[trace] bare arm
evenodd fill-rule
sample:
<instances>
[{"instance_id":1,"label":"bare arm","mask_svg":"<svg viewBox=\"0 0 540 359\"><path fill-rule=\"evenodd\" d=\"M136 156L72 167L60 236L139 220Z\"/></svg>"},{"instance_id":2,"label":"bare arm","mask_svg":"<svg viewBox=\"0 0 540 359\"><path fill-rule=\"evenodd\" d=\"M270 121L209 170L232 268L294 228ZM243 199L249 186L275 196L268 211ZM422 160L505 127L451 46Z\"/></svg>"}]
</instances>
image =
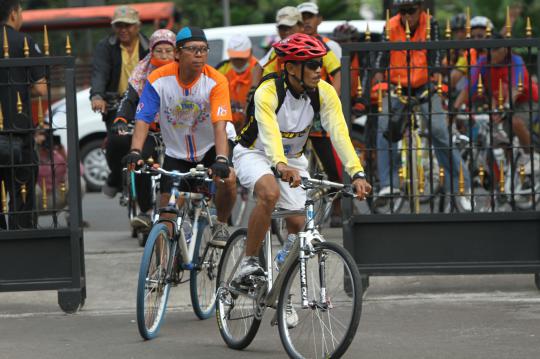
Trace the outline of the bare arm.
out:
<instances>
[{"instance_id":1,"label":"bare arm","mask_svg":"<svg viewBox=\"0 0 540 359\"><path fill-rule=\"evenodd\" d=\"M341 71L339 71L335 73L332 80L332 85L336 91L339 97L341 89Z\"/></svg>"},{"instance_id":2,"label":"bare arm","mask_svg":"<svg viewBox=\"0 0 540 359\"><path fill-rule=\"evenodd\" d=\"M259 64L257 64L253 67L252 72L252 87L256 87L258 85L261 78L262 77L263 69Z\"/></svg>"},{"instance_id":3,"label":"bare arm","mask_svg":"<svg viewBox=\"0 0 540 359\"><path fill-rule=\"evenodd\" d=\"M218 121L213 124L214 131L216 155L226 156L228 159L229 155L229 146L227 137L226 128L227 121Z\"/></svg>"},{"instance_id":4,"label":"bare arm","mask_svg":"<svg viewBox=\"0 0 540 359\"><path fill-rule=\"evenodd\" d=\"M135 121L135 127L134 132L132 138L131 149L133 149L138 150L142 152L143 147L147 137L149 129L149 124L143 121Z\"/></svg>"}]
</instances>

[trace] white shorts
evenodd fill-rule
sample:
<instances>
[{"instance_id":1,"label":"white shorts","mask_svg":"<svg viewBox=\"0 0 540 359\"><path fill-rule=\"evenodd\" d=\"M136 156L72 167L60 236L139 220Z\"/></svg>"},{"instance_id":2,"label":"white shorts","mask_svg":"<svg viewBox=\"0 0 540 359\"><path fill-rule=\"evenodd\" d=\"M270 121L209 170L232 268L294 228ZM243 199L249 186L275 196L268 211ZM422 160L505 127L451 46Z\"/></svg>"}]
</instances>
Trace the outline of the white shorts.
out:
<instances>
[{"instance_id":1,"label":"white shorts","mask_svg":"<svg viewBox=\"0 0 540 359\"><path fill-rule=\"evenodd\" d=\"M271 169L272 164L264 152L256 149L248 149L238 144L234 147L233 156L233 162L236 175L241 185L253 191L256 183L263 176L268 174L273 176L274 174ZM288 183L276 178L278 184L280 189L280 197L275 207L290 210L299 210L304 208L306 197L306 191L299 187L291 188ZM303 155L298 158L292 158L288 159L288 165L298 169L302 177L309 177L307 159Z\"/></svg>"}]
</instances>

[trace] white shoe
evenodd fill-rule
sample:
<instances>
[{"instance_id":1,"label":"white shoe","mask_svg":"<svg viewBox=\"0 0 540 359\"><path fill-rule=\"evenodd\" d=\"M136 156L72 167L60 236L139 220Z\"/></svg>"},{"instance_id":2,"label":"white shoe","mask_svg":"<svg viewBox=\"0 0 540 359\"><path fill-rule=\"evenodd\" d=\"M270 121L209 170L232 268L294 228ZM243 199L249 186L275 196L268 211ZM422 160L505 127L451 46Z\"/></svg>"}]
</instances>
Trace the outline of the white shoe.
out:
<instances>
[{"instance_id":1,"label":"white shoe","mask_svg":"<svg viewBox=\"0 0 540 359\"><path fill-rule=\"evenodd\" d=\"M472 210L472 205L470 196L465 195L461 195L456 197L456 200L458 208L460 212L471 212Z\"/></svg>"},{"instance_id":2,"label":"white shoe","mask_svg":"<svg viewBox=\"0 0 540 359\"><path fill-rule=\"evenodd\" d=\"M293 306L292 302L291 295L288 296L288 301L286 307L286 319L287 327L290 329L295 328L298 324L299 320L298 315L296 311Z\"/></svg>"},{"instance_id":3,"label":"white shoe","mask_svg":"<svg viewBox=\"0 0 540 359\"><path fill-rule=\"evenodd\" d=\"M243 257L238 270L233 280L233 282L239 283L243 283L246 278L251 275L263 276L266 274L260 265L258 257Z\"/></svg>"},{"instance_id":4,"label":"white shoe","mask_svg":"<svg viewBox=\"0 0 540 359\"><path fill-rule=\"evenodd\" d=\"M394 188L393 190L390 186L386 186L382 188L381 188L377 196L380 197L398 196L402 193L401 192L399 188Z\"/></svg>"}]
</instances>

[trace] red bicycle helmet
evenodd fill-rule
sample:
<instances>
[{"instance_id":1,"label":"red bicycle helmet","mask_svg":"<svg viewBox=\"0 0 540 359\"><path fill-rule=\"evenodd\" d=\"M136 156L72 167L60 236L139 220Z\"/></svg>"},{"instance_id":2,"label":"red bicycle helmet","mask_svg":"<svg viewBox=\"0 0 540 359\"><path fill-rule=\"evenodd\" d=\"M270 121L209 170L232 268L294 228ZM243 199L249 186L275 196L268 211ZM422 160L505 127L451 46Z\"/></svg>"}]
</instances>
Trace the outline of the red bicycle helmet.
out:
<instances>
[{"instance_id":1,"label":"red bicycle helmet","mask_svg":"<svg viewBox=\"0 0 540 359\"><path fill-rule=\"evenodd\" d=\"M272 45L275 50L277 55L282 62L293 61L303 61L324 56L327 52L326 48L318 39L305 34L297 33L277 42Z\"/></svg>"}]
</instances>

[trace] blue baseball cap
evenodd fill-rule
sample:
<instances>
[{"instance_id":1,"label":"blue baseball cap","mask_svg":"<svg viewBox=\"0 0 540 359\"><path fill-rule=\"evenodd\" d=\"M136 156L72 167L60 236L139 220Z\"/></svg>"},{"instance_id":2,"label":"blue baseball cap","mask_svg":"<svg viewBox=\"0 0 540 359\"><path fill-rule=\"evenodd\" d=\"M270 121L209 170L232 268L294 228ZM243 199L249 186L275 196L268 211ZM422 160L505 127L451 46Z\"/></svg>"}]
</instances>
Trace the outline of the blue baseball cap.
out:
<instances>
[{"instance_id":1,"label":"blue baseball cap","mask_svg":"<svg viewBox=\"0 0 540 359\"><path fill-rule=\"evenodd\" d=\"M197 27L187 26L179 31L176 36L176 46L181 46L185 43L191 41L202 41L207 42L207 39L203 30Z\"/></svg>"}]
</instances>

